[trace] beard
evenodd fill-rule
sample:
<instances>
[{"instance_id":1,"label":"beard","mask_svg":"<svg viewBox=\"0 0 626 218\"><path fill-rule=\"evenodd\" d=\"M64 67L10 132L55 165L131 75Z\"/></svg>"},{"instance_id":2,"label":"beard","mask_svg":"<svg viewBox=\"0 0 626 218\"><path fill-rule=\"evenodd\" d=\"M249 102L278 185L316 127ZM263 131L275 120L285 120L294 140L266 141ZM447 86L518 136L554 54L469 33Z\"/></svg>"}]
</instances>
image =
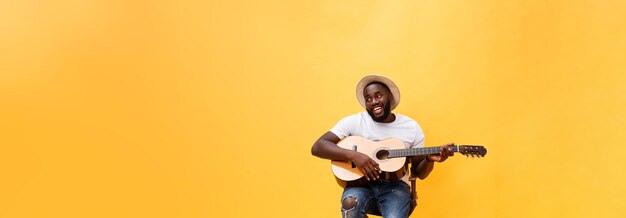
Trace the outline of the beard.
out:
<instances>
[{"instance_id":1,"label":"beard","mask_svg":"<svg viewBox=\"0 0 626 218\"><path fill-rule=\"evenodd\" d=\"M374 111L369 109L367 110L366 110L373 120L377 122L382 122L386 119L388 118L391 113L390 109L391 103L390 105L388 100L387 104L385 104L384 108L384 112L380 117L376 117L373 112Z\"/></svg>"}]
</instances>

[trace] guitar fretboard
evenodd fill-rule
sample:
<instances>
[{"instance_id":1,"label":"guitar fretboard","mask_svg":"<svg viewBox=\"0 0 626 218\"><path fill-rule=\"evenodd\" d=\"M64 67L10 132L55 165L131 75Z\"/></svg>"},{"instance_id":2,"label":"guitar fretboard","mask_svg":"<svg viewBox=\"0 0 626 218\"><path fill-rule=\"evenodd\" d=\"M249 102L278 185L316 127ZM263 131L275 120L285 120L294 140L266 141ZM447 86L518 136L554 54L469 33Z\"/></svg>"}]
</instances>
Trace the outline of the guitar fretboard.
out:
<instances>
[{"instance_id":1,"label":"guitar fretboard","mask_svg":"<svg viewBox=\"0 0 626 218\"><path fill-rule=\"evenodd\" d=\"M441 146L437 146L435 147L411 148L407 149L397 149L389 150L389 158L402 157L421 155L436 154L440 153ZM459 147L457 146L452 146L451 149L454 152L459 152Z\"/></svg>"}]
</instances>

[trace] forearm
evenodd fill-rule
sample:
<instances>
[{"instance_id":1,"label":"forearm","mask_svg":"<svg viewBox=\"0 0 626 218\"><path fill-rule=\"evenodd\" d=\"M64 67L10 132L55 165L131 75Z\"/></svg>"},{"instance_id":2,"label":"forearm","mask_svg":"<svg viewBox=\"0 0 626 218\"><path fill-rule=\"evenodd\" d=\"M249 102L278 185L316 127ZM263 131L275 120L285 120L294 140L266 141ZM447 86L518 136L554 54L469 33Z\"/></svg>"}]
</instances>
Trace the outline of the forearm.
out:
<instances>
[{"instance_id":1,"label":"forearm","mask_svg":"<svg viewBox=\"0 0 626 218\"><path fill-rule=\"evenodd\" d=\"M411 159L412 163L412 168L411 166L412 174L414 175L420 179L424 179L430 174L434 167L434 162L428 160L426 155L422 155L424 156L416 156Z\"/></svg>"},{"instance_id":2,"label":"forearm","mask_svg":"<svg viewBox=\"0 0 626 218\"><path fill-rule=\"evenodd\" d=\"M316 141L311 150L312 155L325 159L333 160L346 161L351 161L354 156L354 151L344 149L338 146L334 143L328 140L321 139Z\"/></svg>"}]
</instances>

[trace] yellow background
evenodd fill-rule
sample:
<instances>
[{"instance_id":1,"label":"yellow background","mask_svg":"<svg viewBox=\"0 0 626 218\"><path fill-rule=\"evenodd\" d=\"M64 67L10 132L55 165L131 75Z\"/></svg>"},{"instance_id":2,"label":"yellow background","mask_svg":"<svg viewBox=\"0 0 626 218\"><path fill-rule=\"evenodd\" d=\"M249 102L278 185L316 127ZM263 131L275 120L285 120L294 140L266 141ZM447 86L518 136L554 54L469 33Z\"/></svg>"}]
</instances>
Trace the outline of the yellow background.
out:
<instances>
[{"instance_id":1,"label":"yellow background","mask_svg":"<svg viewBox=\"0 0 626 218\"><path fill-rule=\"evenodd\" d=\"M333 181L328 161L310 156L311 143L343 117L363 110L355 100L354 87L362 75L373 73L384 74L395 80L402 92L402 102L395 111L418 120L427 135L426 145L437 145L449 142L483 144L490 150L485 159L470 159L458 155L437 166L428 179L417 183L421 203L412 217L626 217L626 127L626 1L405 1L28 1L1 0L0 13L0 217L339 217L341 189Z\"/></svg>"}]
</instances>

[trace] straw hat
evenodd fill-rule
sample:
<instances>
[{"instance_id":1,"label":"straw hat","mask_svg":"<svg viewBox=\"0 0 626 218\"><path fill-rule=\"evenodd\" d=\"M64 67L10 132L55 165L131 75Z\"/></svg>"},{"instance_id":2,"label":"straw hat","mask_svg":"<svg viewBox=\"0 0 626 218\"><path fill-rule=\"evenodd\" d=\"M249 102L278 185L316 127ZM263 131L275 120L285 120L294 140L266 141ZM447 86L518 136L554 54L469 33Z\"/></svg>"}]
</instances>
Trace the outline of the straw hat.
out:
<instances>
[{"instance_id":1,"label":"straw hat","mask_svg":"<svg viewBox=\"0 0 626 218\"><path fill-rule=\"evenodd\" d=\"M385 76L373 74L374 75L368 75L362 78L357 85L356 92L357 99L362 106L366 109L366 103L365 99L363 95L364 89L366 86L372 82L380 82L386 85L390 90L393 97L391 100L391 111L398 106L400 99L400 93L398 88L393 81L386 77Z\"/></svg>"}]
</instances>

